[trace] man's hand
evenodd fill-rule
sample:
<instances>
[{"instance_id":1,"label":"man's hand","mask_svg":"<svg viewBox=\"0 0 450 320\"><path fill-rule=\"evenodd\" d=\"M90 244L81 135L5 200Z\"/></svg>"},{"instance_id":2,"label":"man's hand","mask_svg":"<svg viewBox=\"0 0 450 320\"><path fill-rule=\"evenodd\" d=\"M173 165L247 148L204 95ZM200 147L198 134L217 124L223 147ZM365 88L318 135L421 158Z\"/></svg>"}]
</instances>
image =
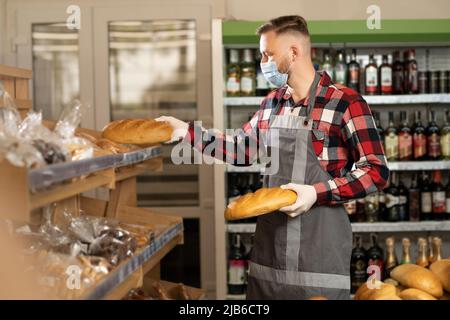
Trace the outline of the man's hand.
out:
<instances>
[{"instance_id":1,"label":"man's hand","mask_svg":"<svg viewBox=\"0 0 450 320\"><path fill-rule=\"evenodd\" d=\"M164 143L166 143L166 144L175 142L180 140L184 138L188 132L189 124L174 117L170 116L162 116L155 119L157 121L165 121L169 123L172 127L173 128L173 132L170 140Z\"/></svg>"},{"instance_id":2,"label":"man's hand","mask_svg":"<svg viewBox=\"0 0 450 320\"><path fill-rule=\"evenodd\" d=\"M284 212L288 215L293 218L301 214L306 212L313 206L317 199L317 195L316 191L314 187L309 185L303 185L291 183L285 185L281 185L280 188L284 189L288 189L293 191L297 193L297 199L295 203L289 206L281 207L280 211Z\"/></svg>"}]
</instances>

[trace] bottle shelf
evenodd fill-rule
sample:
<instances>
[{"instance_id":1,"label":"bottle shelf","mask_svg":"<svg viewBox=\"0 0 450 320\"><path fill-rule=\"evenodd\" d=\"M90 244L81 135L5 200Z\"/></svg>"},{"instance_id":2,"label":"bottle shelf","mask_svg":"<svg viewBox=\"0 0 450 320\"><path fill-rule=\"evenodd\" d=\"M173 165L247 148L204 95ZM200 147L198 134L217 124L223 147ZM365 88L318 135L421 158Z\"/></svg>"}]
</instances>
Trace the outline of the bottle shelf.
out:
<instances>
[{"instance_id":1,"label":"bottle shelf","mask_svg":"<svg viewBox=\"0 0 450 320\"><path fill-rule=\"evenodd\" d=\"M422 94L400 95L381 95L367 96L363 95L363 99L364 98L368 104L386 105L403 104L433 104L450 103L450 94L445 93L443 94ZM260 105L264 97L224 97L224 106L256 106Z\"/></svg>"},{"instance_id":2,"label":"bottle shelf","mask_svg":"<svg viewBox=\"0 0 450 320\"><path fill-rule=\"evenodd\" d=\"M352 223L352 231L356 233L361 232L416 232L439 231L450 231L450 221L426 221L412 222L406 221L408 222L385 222L363 223ZM227 231L230 233L254 233L256 228L256 223L237 223L227 225Z\"/></svg>"}]
</instances>

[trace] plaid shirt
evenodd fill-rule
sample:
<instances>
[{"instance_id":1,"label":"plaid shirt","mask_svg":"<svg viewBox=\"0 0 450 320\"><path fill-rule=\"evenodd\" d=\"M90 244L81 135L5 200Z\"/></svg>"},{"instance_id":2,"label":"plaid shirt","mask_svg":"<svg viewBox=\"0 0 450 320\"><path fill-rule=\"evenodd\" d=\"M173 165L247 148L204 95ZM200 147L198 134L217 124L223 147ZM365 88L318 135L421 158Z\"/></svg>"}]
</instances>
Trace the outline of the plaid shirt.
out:
<instances>
[{"instance_id":1,"label":"plaid shirt","mask_svg":"<svg viewBox=\"0 0 450 320\"><path fill-rule=\"evenodd\" d=\"M320 81L317 88L315 105L312 111L313 128L324 132L323 137L312 136L314 150L323 169L335 178L324 182L320 182L313 185L317 193L317 205L331 205L341 203L351 199L364 197L368 194L386 188L389 172L381 141L376 128L370 109L364 99L354 90L333 83L326 72L322 72ZM194 137L195 126L190 123L189 132L185 139L198 150L202 151L215 139L215 144L220 146L213 156L229 163L237 165L237 155L239 150L245 152L245 165L249 165L256 160L257 152L253 152L245 140L245 134L258 142L258 133L268 129L270 116L274 113L277 102L281 103L280 115L305 115L309 97L295 103L291 97L290 88L285 87L273 91L267 95L261 104L260 108L254 115L251 120L243 125L241 134L231 136L216 132L214 139L209 135L200 139ZM356 167L352 171L353 163Z\"/></svg>"}]
</instances>

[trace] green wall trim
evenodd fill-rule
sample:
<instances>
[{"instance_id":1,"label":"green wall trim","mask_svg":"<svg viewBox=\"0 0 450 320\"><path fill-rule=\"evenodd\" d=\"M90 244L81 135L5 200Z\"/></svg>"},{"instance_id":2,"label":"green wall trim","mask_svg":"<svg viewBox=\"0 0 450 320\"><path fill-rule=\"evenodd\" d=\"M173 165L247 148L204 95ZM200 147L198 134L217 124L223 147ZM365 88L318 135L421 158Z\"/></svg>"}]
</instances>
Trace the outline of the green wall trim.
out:
<instances>
[{"instance_id":1,"label":"green wall trim","mask_svg":"<svg viewBox=\"0 0 450 320\"><path fill-rule=\"evenodd\" d=\"M314 43L329 43L352 42L370 43L387 42L450 42L450 19L445 19L423 20L418 19L414 20L381 20L381 29L369 30L366 25L366 20L332 20L310 21L308 23L312 41ZM257 44L259 40L255 32L256 28L265 22L262 21L223 21L223 44Z\"/></svg>"}]
</instances>

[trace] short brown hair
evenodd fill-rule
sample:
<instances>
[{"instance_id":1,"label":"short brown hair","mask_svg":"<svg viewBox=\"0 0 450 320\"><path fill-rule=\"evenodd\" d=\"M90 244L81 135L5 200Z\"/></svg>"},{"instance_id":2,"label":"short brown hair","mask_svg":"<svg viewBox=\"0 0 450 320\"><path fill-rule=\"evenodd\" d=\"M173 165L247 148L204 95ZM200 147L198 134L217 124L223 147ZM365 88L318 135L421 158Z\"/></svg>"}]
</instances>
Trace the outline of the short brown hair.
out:
<instances>
[{"instance_id":1,"label":"short brown hair","mask_svg":"<svg viewBox=\"0 0 450 320\"><path fill-rule=\"evenodd\" d=\"M279 34L291 32L298 32L305 36L309 37L309 33L306 20L302 17L297 15L292 15L288 16L283 16L272 19L268 22L260 26L255 32L260 36L265 33L270 31L274 31L277 35Z\"/></svg>"}]
</instances>

